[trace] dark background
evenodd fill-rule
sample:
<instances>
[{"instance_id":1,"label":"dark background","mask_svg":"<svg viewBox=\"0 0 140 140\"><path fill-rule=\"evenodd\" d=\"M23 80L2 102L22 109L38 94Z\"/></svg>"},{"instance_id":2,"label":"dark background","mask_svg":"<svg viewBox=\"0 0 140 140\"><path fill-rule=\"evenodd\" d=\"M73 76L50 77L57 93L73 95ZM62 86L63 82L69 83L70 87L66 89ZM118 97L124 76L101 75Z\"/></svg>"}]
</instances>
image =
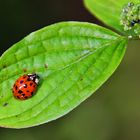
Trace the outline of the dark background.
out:
<instances>
[{"instance_id":1,"label":"dark background","mask_svg":"<svg viewBox=\"0 0 140 140\"><path fill-rule=\"evenodd\" d=\"M0 128L0 140L67 140L140 140L140 77L140 47L139 45L140 41L130 42L130 43L123 61L117 70L109 80L93 95L74 110L65 116L55 121L45 124L31 128L23 129L19 130L11 129ZM99 24L99 25L105 26L100 22L87 11L84 7L82 0L5 0L0 2L0 54L1 54L12 45L30 33L43 27L57 22L64 21L86 21Z\"/></svg>"}]
</instances>

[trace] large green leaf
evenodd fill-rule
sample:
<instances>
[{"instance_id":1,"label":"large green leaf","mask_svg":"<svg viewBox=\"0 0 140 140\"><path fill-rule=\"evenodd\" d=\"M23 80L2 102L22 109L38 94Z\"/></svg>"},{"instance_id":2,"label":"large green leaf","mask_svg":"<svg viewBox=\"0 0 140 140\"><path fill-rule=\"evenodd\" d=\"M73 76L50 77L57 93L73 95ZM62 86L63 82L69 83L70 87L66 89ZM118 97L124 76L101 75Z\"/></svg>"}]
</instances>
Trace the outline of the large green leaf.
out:
<instances>
[{"instance_id":1,"label":"large green leaf","mask_svg":"<svg viewBox=\"0 0 140 140\"><path fill-rule=\"evenodd\" d=\"M21 128L28 127L41 124L55 119L62 116L67 113L73 109L93 93L96 89L100 87L114 71L119 64L124 54L126 47L126 40L122 37L111 31L96 25L88 23L70 22L64 22L49 26L31 34L13 46L2 55L0 59L0 126L8 127L13 128ZM32 73L35 72L41 77L41 81L37 91L36 95L31 98L27 100L23 101L18 100L13 97L11 89L13 84L17 78L25 73Z\"/></svg>"},{"instance_id":2,"label":"large green leaf","mask_svg":"<svg viewBox=\"0 0 140 140\"><path fill-rule=\"evenodd\" d=\"M128 34L129 36L129 33L124 32L124 30L122 26L120 24L120 17L122 9L124 6L126 4L130 2L138 3L140 1L138 0L84 0L85 5L89 11L102 21L102 22L120 32L124 34Z\"/></svg>"}]
</instances>

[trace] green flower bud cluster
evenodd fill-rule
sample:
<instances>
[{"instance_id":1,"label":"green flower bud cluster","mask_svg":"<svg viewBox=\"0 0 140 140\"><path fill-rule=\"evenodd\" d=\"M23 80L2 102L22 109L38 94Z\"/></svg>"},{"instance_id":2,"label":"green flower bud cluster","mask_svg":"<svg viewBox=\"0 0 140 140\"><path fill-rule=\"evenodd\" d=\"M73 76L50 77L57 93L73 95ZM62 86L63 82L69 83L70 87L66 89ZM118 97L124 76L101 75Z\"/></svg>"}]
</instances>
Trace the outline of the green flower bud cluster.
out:
<instances>
[{"instance_id":1,"label":"green flower bud cluster","mask_svg":"<svg viewBox=\"0 0 140 140\"><path fill-rule=\"evenodd\" d=\"M135 35L140 37L140 4L134 4L133 2L129 2L127 5L126 4L122 10L120 24L123 25L124 29L124 31L129 31L134 33Z\"/></svg>"}]
</instances>

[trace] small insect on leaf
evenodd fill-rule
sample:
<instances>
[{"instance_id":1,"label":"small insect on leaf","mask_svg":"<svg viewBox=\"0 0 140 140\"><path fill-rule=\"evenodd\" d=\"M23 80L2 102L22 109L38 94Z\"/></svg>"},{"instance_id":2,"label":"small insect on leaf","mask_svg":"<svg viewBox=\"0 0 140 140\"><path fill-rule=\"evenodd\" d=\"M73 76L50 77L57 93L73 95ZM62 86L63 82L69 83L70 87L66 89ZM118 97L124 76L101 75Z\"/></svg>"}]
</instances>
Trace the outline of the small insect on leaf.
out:
<instances>
[{"instance_id":1,"label":"small insect on leaf","mask_svg":"<svg viewBox=\"0 0 140 140\"><path fill-rule=\"evenodd\" d=\"M12 89L14 97L21 100L25 100L33 96L37 89L37 86L39 81L38 77L40 77L36 74L26 74L28 75L24 75L19 78L18 78L14 84L13 89Z\"/></svg>"}]
</instances>

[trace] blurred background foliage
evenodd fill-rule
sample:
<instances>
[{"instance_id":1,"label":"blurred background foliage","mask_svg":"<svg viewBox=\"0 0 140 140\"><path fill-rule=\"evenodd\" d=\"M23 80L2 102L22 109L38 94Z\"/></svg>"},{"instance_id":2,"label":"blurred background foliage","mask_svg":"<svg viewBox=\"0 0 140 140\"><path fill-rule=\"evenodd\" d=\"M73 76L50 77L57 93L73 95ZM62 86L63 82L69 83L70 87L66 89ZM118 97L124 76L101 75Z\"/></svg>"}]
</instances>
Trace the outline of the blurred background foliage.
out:
<instances>
[{"instance_id":1,"label":"blurred background foliage","mask_svg":"<svg viewBox=\"0 0 140 140\"><path fill-rule=\"evenodd\" d=\"M140 41L131 41L130 43L123 61L117 70L107 82L94 94L84 102L81 105L65 116L55 121L45 124L31 128L23 129L19 130L0 128L0 140L66 140L140 140L140 110L139 112L140 104L140 45L139 47ZM84 8L82 0L16 0L5 0L0 2L0 54L1 54L12 45L30 33L43 27L51 24L56 22L65 21L86 21L99 24L100 25L105 26L99 21L94 17Z\"/></svg>"}]
</instances>

